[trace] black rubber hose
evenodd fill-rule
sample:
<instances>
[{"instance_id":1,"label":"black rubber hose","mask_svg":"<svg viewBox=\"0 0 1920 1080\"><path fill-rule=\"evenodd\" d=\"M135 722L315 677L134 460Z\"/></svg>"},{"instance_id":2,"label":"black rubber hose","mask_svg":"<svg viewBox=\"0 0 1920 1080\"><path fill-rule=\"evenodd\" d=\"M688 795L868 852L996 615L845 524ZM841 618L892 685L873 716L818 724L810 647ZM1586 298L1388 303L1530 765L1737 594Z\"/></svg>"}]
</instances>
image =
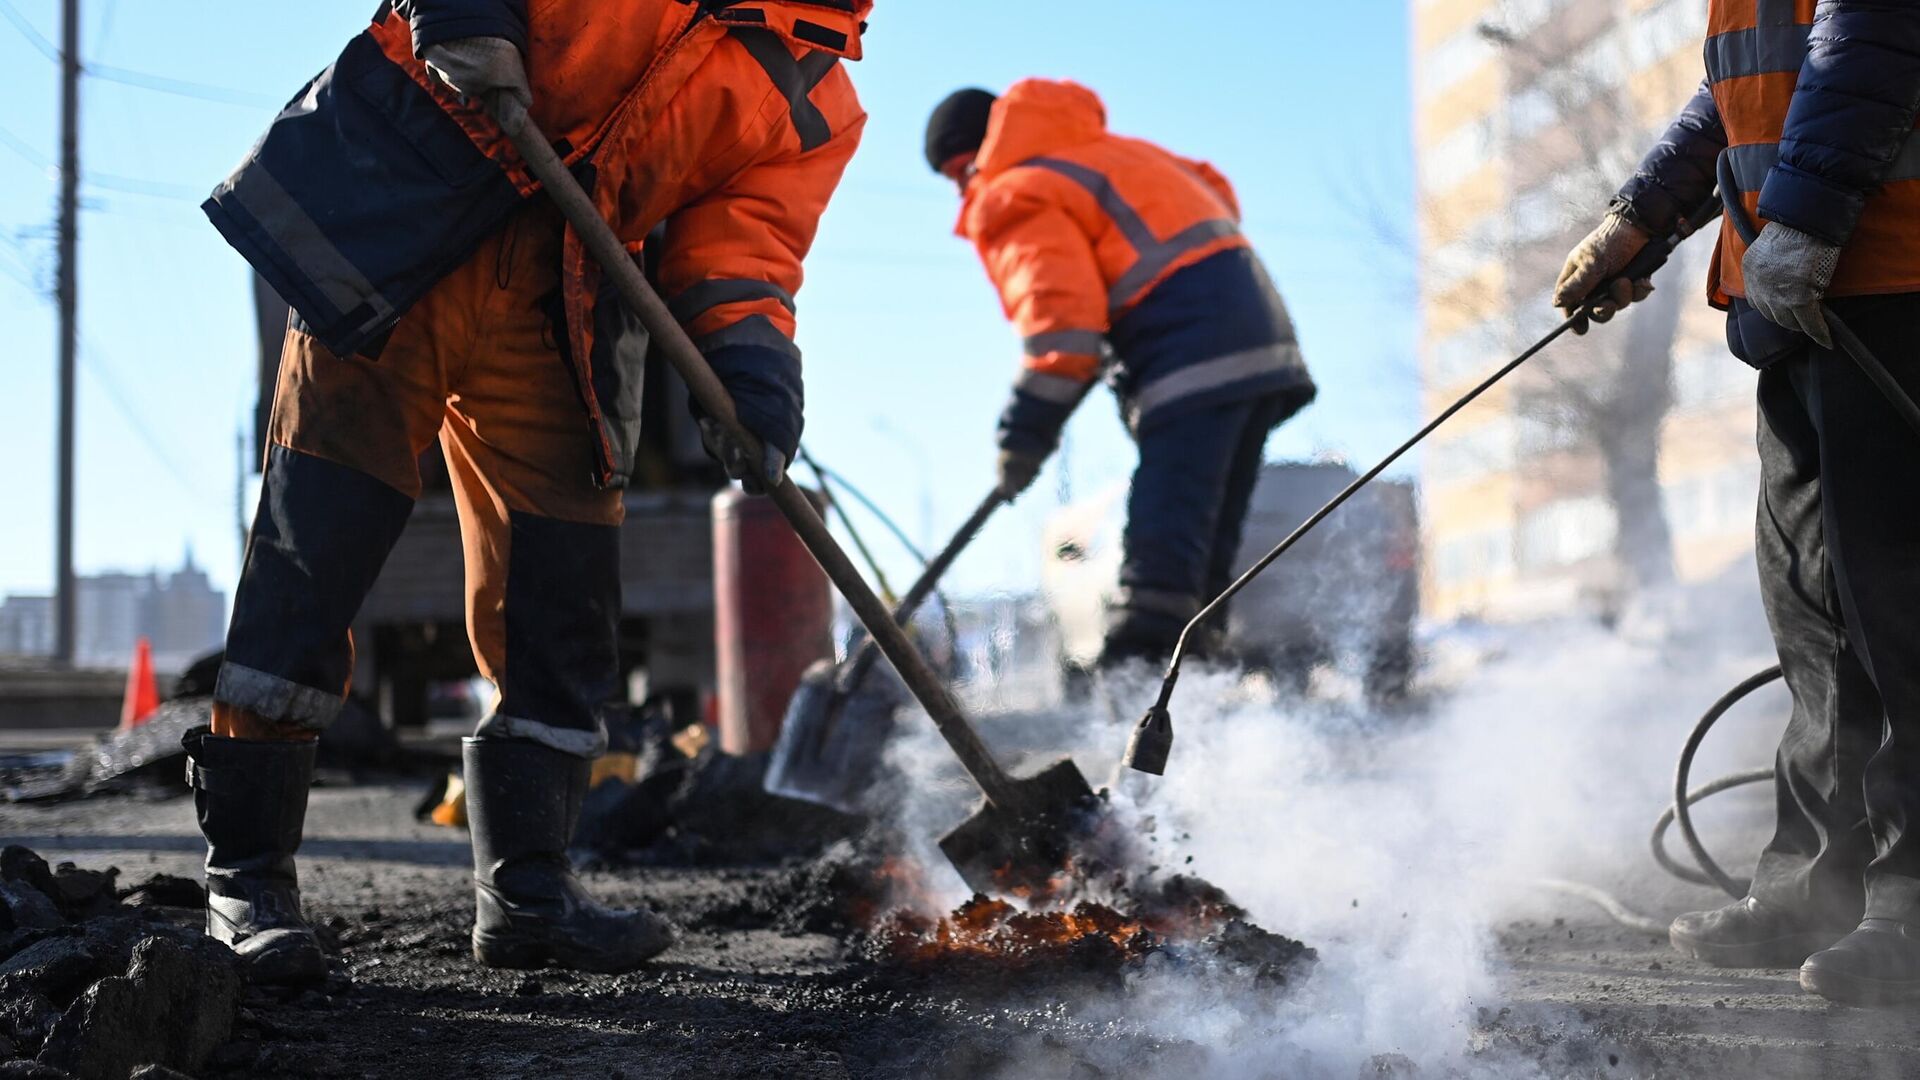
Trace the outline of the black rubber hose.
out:
<instances>
[{"instance_id":1,"label":"black rubber hose","mask_svg":"<svg viewBox=\"0 0 1920 1080\"><path fill-rule=\"evenodd\" d=\"M1727 874L1711 856L1694 828L1689 811L1692 803L1714 793L1757 781L1758 770L1723 778L1705 786L1697 793L1687 790L1693 761L1708 732L1735 705L1759 689L1781 679L1783 670L1777 665L1749 677L1724 695L1705 713L1689 735L1680 755L1676 770L1673 803L1654 832L1652 839L1656 860L1683 879L1716 885L1736 900L1746 897L1750 883ZM1683 873L1665 857L1662 841L1668 817L1678 824L1682 838L1706 880L1702 881ZM1771 778L1769 769L1762 778Z\"/></svg>"},{"instance_id":2,"label":"black rubber hose","mask_svg":"<svg viewBox=\"0 0 1920 1080\"><path fill-rule=\"evenodd\" d=\"M881 524L912 557L924 567L930 559L908 536L893 518L842 473L821 464L810 457L805 461L816 475L831 482L847 493L877 519ZM957 662L960 645L956 616L944 592L936 589L934 596L942 614L944 628L949 638L954 656Z\"/></svg>"}]
</instances>

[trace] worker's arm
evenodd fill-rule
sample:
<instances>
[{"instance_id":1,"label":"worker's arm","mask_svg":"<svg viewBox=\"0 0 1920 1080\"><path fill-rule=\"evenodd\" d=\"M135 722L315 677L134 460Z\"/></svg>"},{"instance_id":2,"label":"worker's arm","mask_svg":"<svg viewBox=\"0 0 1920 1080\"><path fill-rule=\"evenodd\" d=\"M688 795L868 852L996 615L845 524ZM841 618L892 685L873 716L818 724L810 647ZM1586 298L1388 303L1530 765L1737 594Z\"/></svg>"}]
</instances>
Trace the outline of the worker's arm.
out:
<instances>
[{"instance_id":1,"label":"worker's arm","mask_svg":"<svg viewBox=\"0 0 1920 1080\"><path fill-rule=\"evenodd\" d=\"M1912 134L1920 105L1920 4L1890 0L1822 0L1788 113L1778 159L1762 186L1759 213L1766 221L1784 224L1837 246L1849 240L1869 193L1881 184Z\"/></svg>"},{"instance_id":2,"label":"worker's arm","mask_svg":"<svg viewBox=\"0 0 1920 1080\"><path fill-rule=\"evenodd\" d=\"M1716 160L1728 141L1715 103L1704 81L1614 198L1601 223L1569 254L1556 284L1552 303L1569 317L1586 310L1593 321L1606 322L1619 310L1652 294L1651 279L1614 282L1610 293L1592 308L1582 307L1595 290L1618 275L1654 236L1669 236L1714 192ZM1575 333L1586 333L1586 319L1576 322Z\"/></svg>"},{"instance_id":3,"label":"worker's arm","mask_svg":"<svg viewBox=\"0 0 1920 1080\"><path fill-rule=\"evenodd\" d=\"M394 9L409 21L416 55L424 57L429 47L467 38L501 38L510 42L524 55L528 45L528 24L525 0L397 0Z\"/></svg>"},{"instance_id":4,"label":"worker's arm","mask_svg":"<svg viewBox=\"0 0 1920 1080\"><path fill-rule=\"evenodd\" d=\"M1713 194L1716 184L1716 163L1727 144L1726 133L1711 93L1704 82L1638 166L1634 174L1620 190L1612 206L1629 221L1651 235L1666 236Z\"/></svg>"},{"instance_id":5,"label":"worker's arm","mask_svg":"<svg viewBox=\"0 0 1920 1080\"><path fill-rule=\"evenodd\" d=\"M803 280L803 262L813 242L819 222L861 138L865 117L843 72L835 72L816 94L833 135L813 149L793 149L750 166L723 185L669 217L659 267L663 297L728 389L744 426L792 461L801 438L804 400L800 349L795 344L797 295Z\"/></svg>"},{"instance_id":6,"label":"worker's arm","mask_svg":"<svg viewBox=\"0 0 1920 1080\"><path fill-rule=\"evenodd\" d=\"M1239 222L1242 216L1241 207L1235 190L1229 180L1210 163L1202 160L1181 158L1182 163L1202 179L1226 204L1234 221Z\"/></svg>"},{"instance_id":7,"label":"worker's arm","mask_svg":"<svg viewBox=\"0 0 1920 1080\"><path fill-rule=\"evenodd\" d=\"M999 422L998 443L1003 450L1043 457L1055 448L1062 428L1100 369L1110 323L1106 288L1089 238L1040 181L1012 176L1000 179L978 197L969 209L969 230L1010 319L1023 340L1024 361L1010 401Z\"/></svg>"}]
</instances>

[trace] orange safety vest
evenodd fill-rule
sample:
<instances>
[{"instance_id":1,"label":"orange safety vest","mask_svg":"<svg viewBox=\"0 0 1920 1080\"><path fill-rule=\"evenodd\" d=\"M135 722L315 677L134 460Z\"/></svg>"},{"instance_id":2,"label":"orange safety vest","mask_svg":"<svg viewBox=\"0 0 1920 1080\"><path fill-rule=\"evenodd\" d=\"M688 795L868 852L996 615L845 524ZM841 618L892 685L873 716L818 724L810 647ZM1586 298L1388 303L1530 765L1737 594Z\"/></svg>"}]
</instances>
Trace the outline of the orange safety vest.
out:
<instances>
[{"instance_id":1,"label":"orange safety vest","mask_svg":"<svg viewBox=\"0 0 1920 1080\"><path fill-rule=\"evenodd\" d=\"M1746 208L1758 225L1761 188L1779 156L1779 146L1815 22L1817 0L1710 0L1705 57L1709 85L1726 133L1732 171ZM1843 251L1828 295L1855 295L1920 291L1920 137L1911 137L1879 190L1870 194L1856 228ZM1709 280L1714 301L1745 296L1741 264L1747 248L1730 222L1724 221Z\"/></svg>"}]
</instances>

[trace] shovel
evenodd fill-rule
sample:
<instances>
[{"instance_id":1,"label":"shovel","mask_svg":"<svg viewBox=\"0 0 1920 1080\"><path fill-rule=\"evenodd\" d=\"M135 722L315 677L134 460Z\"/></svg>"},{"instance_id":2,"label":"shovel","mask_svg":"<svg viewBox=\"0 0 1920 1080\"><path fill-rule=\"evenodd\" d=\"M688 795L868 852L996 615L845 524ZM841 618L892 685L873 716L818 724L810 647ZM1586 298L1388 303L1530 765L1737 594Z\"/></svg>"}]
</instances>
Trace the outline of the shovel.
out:
<instances>
[{"instance_id":1,"label":"shovel","mask_svg":"<svg viewBox=\"0 0 1920 1080\"><path fill-rule=\"evenodd\" d=\"M862 813L861 795L866 791L893 729L897 707L902 704L891 681L868 682L867 677L879 655L872 638L862 641L848 661L838 666L822 661L807 672L790 701L764 783L769 793L818 803L851 814ZM995 490L978 507L945 547L926 565L920 577L893 610L892 620L904 626L948 569L1005 500Z\"/></svg>"},{"instance_id":2,"label":"shovel","mask_svg":"<svg viewBox=\"0 0 1920 1080\"><path fill-rule=\"evenodd\" d=\"M809 498L787 477L768 494L932 720L984 796L984 804L940 841L940 846L968 886L982 893L1043 886L1067 863L1082 815L1094 803L1091 787L1070 759L1063 758L1031 777L1014 777L1000 765L959 710L957 703L830 534ZM619 293L627 308L642 322L704 410L750 461L762 459L761 443L741 426L727 390L648 282L617 236L518 100L496 94L488 103L497 122Z\"/></svg>"}]
</instances>

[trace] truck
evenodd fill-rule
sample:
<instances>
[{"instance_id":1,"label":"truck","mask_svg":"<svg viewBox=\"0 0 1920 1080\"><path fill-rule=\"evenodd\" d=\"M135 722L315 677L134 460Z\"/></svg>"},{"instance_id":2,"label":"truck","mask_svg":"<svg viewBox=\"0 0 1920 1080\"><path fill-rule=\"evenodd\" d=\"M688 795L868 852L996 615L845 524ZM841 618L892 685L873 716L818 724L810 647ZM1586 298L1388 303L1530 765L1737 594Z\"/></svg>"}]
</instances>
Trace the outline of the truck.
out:
<instances>
[{"instance_id":1,"label":"truck","mask_svg":"<svg viewBox=\"0 0 1920 1080\"><path fill-rule=\"evenodd\" d=\"M1417 665L1414 635L1419 603L1417 499L1411 481L1376 480L1325 521L1236 597L1228 610L1228 655L1236 662L1272 676L1282 687L1304 692L1317 665L1334 664L1358 674L1368 699L1383 704L1406 697ZM1117 593L1127 493L1123 484L1057 511L1043 531L1042 593L1057 630L1058 662L1070 686L1089 673L1101 647L1107 609ZM1344 462L1272 462L1264 465L1251 500L1237 568L1245 569L1358 477Z\"/></svg>"},{"instance_id":2,"label":"truck","mask_svg":"<svg viewBox=\"0 0 1920 1080\"><path fill-rule=\"evenodd\" d=\"M691 717L715 683L712 499L727 483L724 472L706 456L687 407L687 387L656 352L646 359L642 443L625 493L626 519L621 532L620 662L635 700L660 699ZM464 568L455 507L444 459L436 446L422 455L423 493L354 624L354 692L391 727L418 727L436 715L475 715L484 707L472 698L471 681L477 673L466 635ZM262 461L289 308L261 279L255 278L255 304L260 345L253 460L256 471Z\"/></svg>"}]
</instances>

